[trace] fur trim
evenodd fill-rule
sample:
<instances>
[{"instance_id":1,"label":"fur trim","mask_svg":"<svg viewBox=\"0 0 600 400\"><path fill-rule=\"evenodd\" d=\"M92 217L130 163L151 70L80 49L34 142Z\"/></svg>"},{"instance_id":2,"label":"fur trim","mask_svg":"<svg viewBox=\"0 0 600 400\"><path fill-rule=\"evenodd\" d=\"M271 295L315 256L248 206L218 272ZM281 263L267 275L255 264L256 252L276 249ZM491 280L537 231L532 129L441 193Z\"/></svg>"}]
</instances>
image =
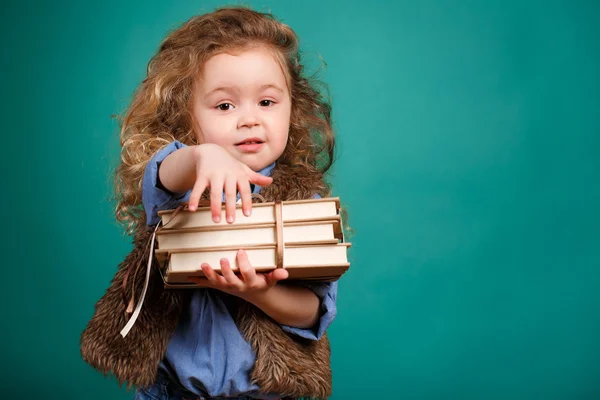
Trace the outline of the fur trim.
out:
<instances>
[{"instance_id":1,"label":"fur trim","mask_svg":"<svg viewBox=\"0 0 600 400\"><path fill-rule=\"evenodd\" d=\"M278 324L256 307L249 303L245 302L240 308L237 322L241 331L256 353L256 361L250 377L265 393L277 393L283 396L298 398L307 397L325 399L332 395L332 375L329 362L330 358L330 345L326 334L317 341L306 339L284 332Z\"/></svg>"},{"instance_id":2,"label":"fur trim","mask_svg":"<svg viewBox=\"0 0 600 400\"><path fill-rule=\"evenodd\" d=\"M81 336L80 347L82 358L88 363L105 375L110 374L114 375L120 384L127 382L127 387L136 386L146 386L154 382L157 372L157 368L166 351L168 342L175 328L184 303L183 298L185 294L181 291L163 291L163 282L157 268L152 269L148 288L142 309L135 324L124 339L119 333L131 316L127 313L123 298L122 284L128 265L134 265L129 278L130 282L135 278L135 292L138 296L142 291L145 277L146 263L149 249L147 245L152 233L152 229L140 229L135 236L133 250L120 265L106 292L95 306L95 312Z\"/></svg>"}]
</instances>

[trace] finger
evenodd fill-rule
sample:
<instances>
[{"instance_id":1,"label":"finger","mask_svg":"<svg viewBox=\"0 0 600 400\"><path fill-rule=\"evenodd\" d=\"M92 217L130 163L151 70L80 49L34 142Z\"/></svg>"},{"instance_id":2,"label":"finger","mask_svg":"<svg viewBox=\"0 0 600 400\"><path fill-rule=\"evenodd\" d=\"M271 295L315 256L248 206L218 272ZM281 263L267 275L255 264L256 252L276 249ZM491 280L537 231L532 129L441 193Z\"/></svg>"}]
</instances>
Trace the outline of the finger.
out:
<instances>
[{"instance_id":1,"label":"finger","mask_svg":"<svg viewBox=\"0 0 600 400\"><path fill-rule=\"evenodd\" d=\"M267 186L271 184L273 180L273 178L272 177L268 177L257 173L255 173L249 178L250 182L261 186Z\"/></svg>"},{"instance_id":2,"label":"finger","mask_svg":"<svg viewBox=\"0 0 600 400\"><path fill-rule=\"evenodd\" d=\"M276 268L276 269L269 273L265 275L265 279L267 283L268 286L272 286L276 284L277 282L288 278L289 274L290 273L286 270L282 268Z\"/></svg>"},{"instance_id":3,"label":"finger","mask_svg":"<svg viewBox=\"0 0 600 400\"><path fill-rule=\"evenodd\" d=\"M233 177L228 177L225 184L225 190L226 212L226 219L229 224L233 223L235 219L236 203L236 179L233 175Z\"/></svg>"},{"instance_id":4,"label":"finger","mask_svg":"<svg viewBox=\"0 0 600 400\"><path fill-rule=\"evenodd\" d=\"M262 186L266 186L271 184L273 180L271 177L268 177L260 174L254 171L245 165L244 168L248 177L250 182Z\"/></svg>"},{"instance_id":5,"label":"finger","mask_svg":"<svg viewBox=\"0 0 600 400\"><path fill-rule=\"evenodd\" d=\"M188 201L188 208L191 212L196 211L199 202L202 195L206 189L209 183L207 178L201 175L196 181L193 188Z\"/></svg>"},{"instance_id":6,"label":"finger","mask_svg":"<svg viewBox=\"0 0 600 400\"><path fill-rule=\"evenodd\" d=\"M218 178L214 178L210 183L211 188L210 199L211 206L212 218L215 223L219 223L221 219L221 212L223 191L223 187L224 183L222 179Z\"/></svg>"},{"instance_id":7,"label":"finger","mask_svg":"<svg viewBox=\"0 0 600 400\"><path fill-rule=\"evenodd\" d=\"M227 259L224 258L220 260L221 270L222 274L226 281L228 285L232 288L241 289L243 285L243 283L234 273Z\"/></svg>"},{"instance_id":8,"label":"finger","mask_svg":"<svg viewBox=\"0 0 600 400\"><path fill-rule=\"evenodd\" d=\"M250 189L250 185L246 177L242 180L238 180L237 186L240 193L241 198L242 202L242 209L245 216L250 216L252 208L252 194Z\"/></svg>"},{"instance_id":9,"label":"finger","mask_svg":"<svg viewBox=\"0 0 600 400\"><path fill-rule=\"evenodd\" d=\"M244 250L240 249L237 253L236 257L239 268L244 281L247 285L251 285L255 281L257 277L255 269L251 265L248 258L247 254Z\"/></svg>"},{"instance_id":10,"label":"finger","mask_svg":"<svg viewBox=\"0 0 600 400\"><path fill-rule=\"evenodd\" d=\"M209 264L205 263L201 264L201 268L204 274L208 280L213 286L218 287L223 287L227 285L227 283L225 279L214 271L214 270Z\"/></svg>"}]
</instances>

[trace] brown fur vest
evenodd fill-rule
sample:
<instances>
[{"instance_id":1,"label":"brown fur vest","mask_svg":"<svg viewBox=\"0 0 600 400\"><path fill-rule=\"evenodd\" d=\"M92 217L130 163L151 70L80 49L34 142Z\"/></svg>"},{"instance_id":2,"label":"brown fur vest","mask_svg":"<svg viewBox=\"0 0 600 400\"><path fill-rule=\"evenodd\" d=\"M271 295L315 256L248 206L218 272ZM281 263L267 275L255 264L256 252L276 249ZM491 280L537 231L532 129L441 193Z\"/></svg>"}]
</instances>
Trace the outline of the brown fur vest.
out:
<instances>
[{"instance_id":1,"label":"brown fur vest","mask_svg":"<svg viewBox=\"0 0 600 400\"><path fill-rule=\"evenodd\" d=\"M94 314L82 334L80 346L82 358L105 375L113 374L120 384L127 383L127 387L136 386L146 386L154 382L159 364L165 354L168 343L175 329L184 304L188 301L189 289L164 289L162 279L157 268L152 268L149 285L142 309L134 326L124 339L119 333L129 319L123 297L122 283L129 266L134 265L129 280L135 287L135 293L139 296L143 288L149 240L154 229L143 224L134 237L134 248L120 265L106 292L96 304ZM277 323L252 304L241 301L236 317L236 323L256 354L256 362L250 377L265 393L275 393L291 397L328 398L332 391L332 376L330 366L330 345L326 334L318 341L307 340L284 332ZM260 191L266 201L306 199L317 193L325 196L324 187L319 177L307 176L303 168L276 165L272 171L273 183Z\"/></svg>"}]
</instances>

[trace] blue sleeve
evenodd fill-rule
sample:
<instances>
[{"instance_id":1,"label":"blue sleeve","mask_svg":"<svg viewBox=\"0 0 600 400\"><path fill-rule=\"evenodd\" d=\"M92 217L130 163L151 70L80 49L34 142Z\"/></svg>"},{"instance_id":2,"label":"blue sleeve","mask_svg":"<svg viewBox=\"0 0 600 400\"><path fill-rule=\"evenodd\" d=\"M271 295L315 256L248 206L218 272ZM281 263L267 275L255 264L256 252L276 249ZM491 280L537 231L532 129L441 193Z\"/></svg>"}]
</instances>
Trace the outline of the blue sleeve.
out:
<instances>
[{"instance_id":1,"label":"blue sleeve","mask_svg":"<svg viewBox=\"0 0 600 400\"><path fill-rule=\"evenodd\" d=\"M292 333L307 339L318 340L321 338L333 321L337 313L336 301L337 297L338 281L333 282L308 282L296 283L312 290L320 298L320 318L316 325L311 328L305 329L282 325L282 329L287 332ZM315 193L314 198L321 198L321 196Z\"/></svg>"},{"instance_id":2,"label":"blue sleeve","mask_svg":"<svg viewBox=\"0 0 600 400\"><path fill-rule=\"evenodd\" d=\"M286 325L281 325L283 330L307 339L318 340L321 338L333 321L337 313L336 301L337 297L338 281L333 282L304 282L299 284L310 289L320 298L320 317L318 322L312 328L299 328Z\"/></svg>"},{"instance_id":3,"label":"blue sleeve","mask_svg":"<svg viewBox=\"0 0 600 400\"><path fill-rule=\"evenodd\" d=\"M151 159L146 166L144 173L142 184L142 201L144 209L146 213L147 225L156 225L161 220L156 213L161 210L177 208L179 202L187 193L177 194L173 194L162 189L158 183L158 169L161 163L168 155L181 148L187 146L178 141L174 141L157 152Z\"/></svg>"}]
</instances>

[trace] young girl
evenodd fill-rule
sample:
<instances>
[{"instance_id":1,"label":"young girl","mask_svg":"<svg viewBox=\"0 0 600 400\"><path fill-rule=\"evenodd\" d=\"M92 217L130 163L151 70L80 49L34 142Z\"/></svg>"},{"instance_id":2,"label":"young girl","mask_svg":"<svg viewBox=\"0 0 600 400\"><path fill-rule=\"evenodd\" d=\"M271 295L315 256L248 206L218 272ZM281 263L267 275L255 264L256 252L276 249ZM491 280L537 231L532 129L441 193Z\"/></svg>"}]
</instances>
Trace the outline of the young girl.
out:
<instances>
[{"instance_id":1,"label":"young girl","mask_svg":"<svg viewBox=\"0 0 600 400\"><path fill-rule=\"evenodd\" d=\"M323 178L333 162L334 138L331 126L329 105L302 74L297 38L292 29L268 15L243 8L224 8L212 13L193 18L168 36L148 65L148 75L139 88L124 120L121 136L121 162L116 173L117 218L131 233L144 226L158 224L158 210L175 208L181 202L188 201L190 211L195 211L206 189L214 222L219 224L224 201L226 223L234 222L236 202L241 202L244 215L251 215L252 195L271 188L272 197L285 196L281 200L311 196L328 196L331 190ZM292 283L286 281L287 273L283 268L264 274L255 271L242 249L236 260L221 260L222 274L217 274L211 265L200 266L208 279L205 288L193 290L170 339L154 385L138 389L135 399L209 399L213 398L260 399L280 398L282 393L265 393L250 377L257 358L250 343L242 334L234 316L240 300L250 303L264 312L296 341L320 341L336 315L337 283ZM236 262L241 276L234 274L231 265ZM302 185L303 179L310 182L309 189Z\"/></svg>"}]
</instances>

